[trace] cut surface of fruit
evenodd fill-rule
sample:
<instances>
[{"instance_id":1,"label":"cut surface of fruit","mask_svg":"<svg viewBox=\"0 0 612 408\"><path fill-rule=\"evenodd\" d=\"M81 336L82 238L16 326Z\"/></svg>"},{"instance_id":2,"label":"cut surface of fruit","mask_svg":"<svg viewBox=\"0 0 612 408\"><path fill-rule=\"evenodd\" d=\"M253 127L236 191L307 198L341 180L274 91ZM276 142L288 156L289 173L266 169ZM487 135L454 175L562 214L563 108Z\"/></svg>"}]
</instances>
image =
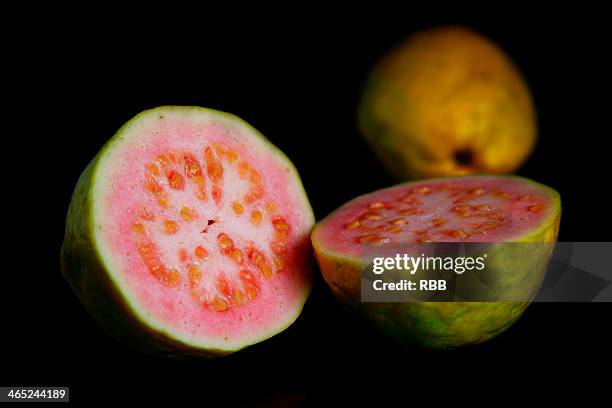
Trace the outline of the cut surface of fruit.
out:
<instances>
[{"instance_id":1,"label":"cut surface of fruit","mask_svg":"<svg viewBox=\"0 0 612 408\"><path fill-rule=\"evenodd\" d=\"M296 171L288 159L251 127L235 116L202 108L164 107L143 112L123 127L94 160L92 171L86 175L88 205L77 204L72 213L83 210L93 229L88 237L102 262L100 273L106 273L119 296L125 301L138 320L187 348L216 351L220 354L233 351L267 338L288 326L297 317L310 290L309 250L308 237L314 221L312 212ZM64 258L79 257L78 240L72 233L80 230L69 225L63 251ZM79 221L69 214L68 224ZM75 285L72 271L67 276ZM89 279L77 273L77 279ZM68 258L67 266L75 262Z\"/></svg>"},{"instance_id":2,"label":"cut surface of fruit","mask_svg":"<svg viewBox=\"0 0 612 408\"><path fill-rule=\"evenodd\" d=\"M333 217L328 217L324 228L318 228L316 235L317 243L331 252L336 252L356 256L362 253L361 245L373 246L388 244L402 244L433 242L508 242L525 239L524 234L538 229L538 225L547 226L552 221L550 217L556 215L550 203L557 195L551 190L517 177L474 176L470 177L448 178L403 184L359 197L334 212Z\"/></svg>"},{"instance_id":3,"label":"cut surface of fruit","mask_svg":"<svg viewBox=\"0 0 612 408\"><path fill-rule=\"evenodd\" d=\"M311 236L316 258L326 282L340 302L358 311L383 332L400 342L432 348L451 348L484 342L500 334L514 323L525 310L542 281L552 249L552 245L514 245L505 243L554 243L557 237L561 210L559 194L552 189L527 179L513 176L469 176L428 180L402 184L358 197L345 204L317 224ZM483 279L495 283L483 293L496 293L494 300L507 299L511 301L489 301L441 302L420 301L392 302L361 302L362 275L374 257L391 256L395 253L418 257L425 253L434 253L439 242L466 242L483 243L489 256L487 266L482 273ZM458 281L456 287L468 288L469 293L482 293L471 284L483 282L478 279ZM419 270L418 279L439 278L437 271ZM438 249L448 245L438 245Z\"/></svg>"}]
</instances>

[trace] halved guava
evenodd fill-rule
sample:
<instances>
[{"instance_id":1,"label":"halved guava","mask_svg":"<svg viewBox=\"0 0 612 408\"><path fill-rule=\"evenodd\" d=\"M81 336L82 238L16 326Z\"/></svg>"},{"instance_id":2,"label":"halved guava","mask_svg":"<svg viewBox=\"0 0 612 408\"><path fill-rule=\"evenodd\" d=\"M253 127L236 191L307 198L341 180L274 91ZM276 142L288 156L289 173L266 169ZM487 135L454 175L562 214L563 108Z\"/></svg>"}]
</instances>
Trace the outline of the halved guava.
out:
<instances>
[{"instance_id":1,"label":"halved guava","mask_svg":"<svg viewBox=\"0 0 612 408\"><path fill-rule=\"evenodd\" d=\"M311 279L309 234L314 223L313 213L296 170L287 157L252 127L234 115L199 107L161 107L142 112L126 124L106 144L81 175L70 204L61 256L63 273L91 315L112 334L148 350L168 354L191 354L210 356L227 354L266 339L288 327L298 316L311 289Z\"/></svg>"},{"instance_id":2,"label":"halved guava","mask_svg":"<svg viewBox=\"0 0 612 408\"><path fill-rule=\"evenodd\" d=\"M559 194L552 189L527 179L513 176L471 176L435 179L402 184L358 197L345 204L317 224L313 230L311 238L317 260L325 280L336 297L342 302L357 309L385 332L401 342L434 348L450 348L483 342L501 333L520 317L539 287L551 253L552 245L510 245L506 243L555 243L557 237L561 211ZM373 256L388 255L388 248L404 250L418 256L436 243L489 243L487 250L490 256L489 277L494 277L498 298L518 301L414 302L361 302L361 280L364 266Z\"/></svg>"}]
</instances>

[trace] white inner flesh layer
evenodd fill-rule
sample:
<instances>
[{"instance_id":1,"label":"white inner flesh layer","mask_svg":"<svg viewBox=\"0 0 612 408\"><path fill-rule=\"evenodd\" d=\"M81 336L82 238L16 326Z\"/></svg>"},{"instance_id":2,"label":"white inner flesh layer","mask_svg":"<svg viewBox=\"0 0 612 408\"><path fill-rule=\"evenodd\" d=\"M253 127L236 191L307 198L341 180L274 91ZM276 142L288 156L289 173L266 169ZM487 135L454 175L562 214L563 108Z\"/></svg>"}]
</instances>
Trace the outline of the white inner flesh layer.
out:
<instances>
[{"instance_id":1,"label":"white inner flesh layer","mask_svg":"<svg viewBox=\"0 0 612 408\"><path fill-rule=\"evenodd\" d=\"M198 265L204 277L197 284L211 299L215 296L220 295L217 283L219 277L226 277L234 288L245 290L240 281L240 271L246 269L258 274L258 268L247 259L247 248L254 248L262 252L271 264L276 256L270 248L270 243L274 241L275 230L272 223L272 216L266 209L266 203L274 203L267 195L253 204L246 204L244 198L253 185L239 176L237 165L220 160L223 170L223 178L221 184L222 198L220 203L215 202L211 194L213 184L210 178L206 177L207 198L205 202L196 195L197 186L186 177L184 189L171 189L168 179L161 174L158 178L160 184L169 195L169 208L159 208L155 194L150 194L147 201L147 208L157 212L155 221L141 220L151 240L157 243L160 255L168 269L175 269L188 279L187 270L190 265ZM243 259L241 263L230 254L224 254L220 246L219 234L225 234L232 240L235 248L239 250ZM261 211L263 220L256 225L251 220L252 211ZM167 221L177 222L178 230L174 233L168 233L166 226ZM181 211L186 208L190 211L193 220L187 221L182 218ZM231 205L235 202L244 206L243 214L237 214ZM205 259L200 259L195 252L199 246L206 251ZM200 161L201 168L206 174L206 166ZM176 169L179 174L185 175L178 165Z\"/></svg>"}]
</instances>

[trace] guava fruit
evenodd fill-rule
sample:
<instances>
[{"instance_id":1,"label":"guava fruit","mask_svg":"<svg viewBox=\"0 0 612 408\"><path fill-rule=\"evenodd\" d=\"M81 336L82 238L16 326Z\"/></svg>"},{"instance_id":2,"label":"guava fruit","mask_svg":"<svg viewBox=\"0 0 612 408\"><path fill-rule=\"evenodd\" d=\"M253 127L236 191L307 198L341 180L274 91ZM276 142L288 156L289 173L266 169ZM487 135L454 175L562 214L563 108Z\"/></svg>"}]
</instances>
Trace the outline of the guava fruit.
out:
<instances>
[{"instance_id":1,"label":"guava fruit","mask_svg":"<svg viewBox=\"0 0 612 408\"><path fill-rule=\"evenodd\" d=\"M325 280L338 300L361 313L376 326L399 342L432 348L451 348L484 342L501 333L520 317L541 283L557 236L561 211L559 194L552 189L527 179L514 176L464 176L434 179L401 184L358 197L348 202L316 224L311 236L316 258ZM486 243L489 257L488 273L494 274L498 301L450 301L363 302L361 280L364 267L374 255L385 254L385 248L399 249L418 257L440 243L470 243L477 246ZM419 271L420 277L427 277L428 271ZM508 243L553 243L531 245Z\"/></svg>"},{"instance_id":2,"label":"guava fruit","mask_svg":"<svg viewBox=\"0 0 612 408\"><path fill-rule=\"evenodd\" d=\"M494 174L511 173L528 158L536 139L536 116L529 89L517 68L501 48L485 37L467 28L451 26L431 29L414 34L382 58L366 81L358 111L358 124L367 141L386 167L400 180L485 173Z\"/></svg>"},{"instance_id":3,"label":"guava fruit","mask_svg":"<svg viewBox=\"0 0 612 408\"><path fill-rule=\"evenodd\" d=\"M148 351L171 355L194 355L208 357L228 354L273 336L288 327L299 315L311 288L311 272L309 235L314 222L313 213L297 172L288 158L252 127L234 115L204 108L167 106L144 111L125 124L104 146L81 175L70 203L61 255L63 274L91 315L111 334Z\"/></svg>"}]
</instances>

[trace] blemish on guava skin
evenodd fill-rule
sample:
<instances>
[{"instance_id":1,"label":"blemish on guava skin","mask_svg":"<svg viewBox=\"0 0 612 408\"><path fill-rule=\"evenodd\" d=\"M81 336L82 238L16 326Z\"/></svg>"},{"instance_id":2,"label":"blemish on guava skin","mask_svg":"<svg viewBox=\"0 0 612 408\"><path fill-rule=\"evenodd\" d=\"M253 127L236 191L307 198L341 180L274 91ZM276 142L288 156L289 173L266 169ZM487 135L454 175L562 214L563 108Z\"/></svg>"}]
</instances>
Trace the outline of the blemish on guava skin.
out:
<instances>
[{"instance_id":1,"label":"blemish on guava skin","mask_svg":"<svg viewBox=\"0 0 612 408\"><path fill-rule=\"evenodd\" d=\"M467 167L472 165L474 161L474 156L473 152L469 149L459 149L454 153L453 157L456 163L462 166L466 166Z\"/></svg>"}]
</instances>

